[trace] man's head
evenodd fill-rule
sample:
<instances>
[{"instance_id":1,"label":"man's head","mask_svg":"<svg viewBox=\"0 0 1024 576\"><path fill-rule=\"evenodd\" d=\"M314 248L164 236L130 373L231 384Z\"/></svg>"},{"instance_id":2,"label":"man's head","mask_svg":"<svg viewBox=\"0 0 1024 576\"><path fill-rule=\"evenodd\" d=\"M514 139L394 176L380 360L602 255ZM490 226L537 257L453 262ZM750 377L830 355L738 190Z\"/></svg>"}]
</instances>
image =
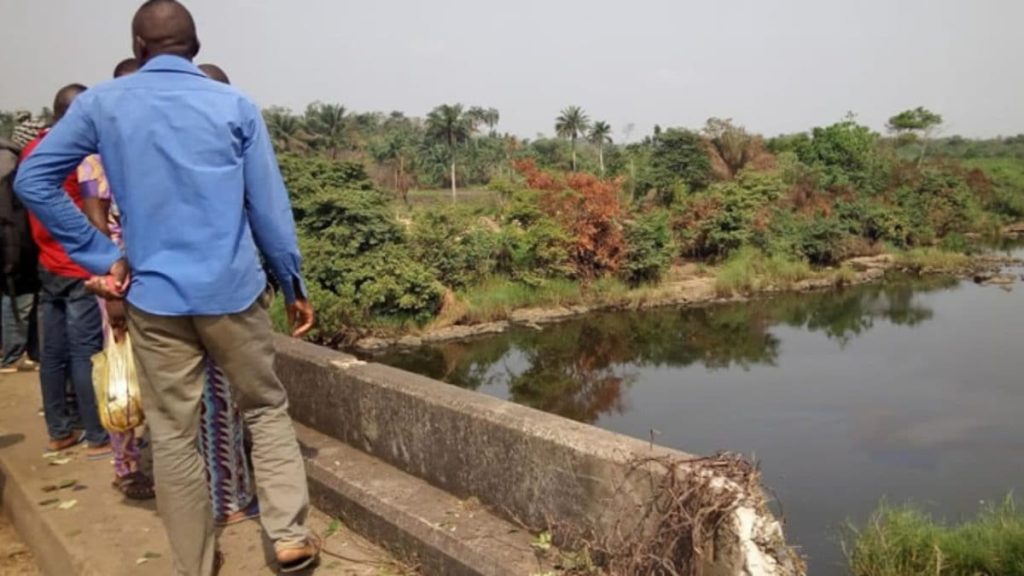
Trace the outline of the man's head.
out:
<instances>
[{"instance_id":1,"label":"man's head","mask_svg":"<svg viewBox=\"0 0 1024 576\"><path fill-rule=\"evenodd\" d=\"M216 65L207 63L208 64L202 64L197 67L210 78L216 81L226 84L230 84L230 81L223 69Z\"/></svg>"},{"instance_id":2,"label":"man's head","mask_svg":"<svg viewBox=\"0 0 1024 576\"><path fill-rule=\"evenodd\" d=\"M134 58L127 58L118 63L114 70L113 75L114 79L137 72L139 68L138 61Z\"/></svg>"},{"instance_id":3,"label":"man's head","mask_svg":"<svg viewBox=\"0 0 1024 576\"><path fill-rule=\"evenodd\" d=\"M133 50L137 61L142 65L155 56L164 55L175 55L191 60L198 54L200 46L194 21L189 11L181 4L175 0L148 0L137 11L132 23L133 43Z\"/></svg>"},{"instance_id":4,"label":"man's head","mask_svg":"<svg viewBox=\"0 0 1024 576\"><path fill-rule=\"evenodd\" d=\"M55 123L61 119L66 113L70 107L73 101L76 97L87 89L83 84L74 83L63 87L57 93L54 99L53 106L53 122Z\"/></svg>"}]
</instances>

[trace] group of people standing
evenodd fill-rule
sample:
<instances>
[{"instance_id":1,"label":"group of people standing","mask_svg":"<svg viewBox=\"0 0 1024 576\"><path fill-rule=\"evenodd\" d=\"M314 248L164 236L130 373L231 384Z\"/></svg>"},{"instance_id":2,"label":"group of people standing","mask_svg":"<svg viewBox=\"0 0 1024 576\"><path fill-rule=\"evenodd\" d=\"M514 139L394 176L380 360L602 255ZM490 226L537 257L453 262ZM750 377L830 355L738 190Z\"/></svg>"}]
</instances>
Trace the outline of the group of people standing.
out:
<instances>
[{"instance_id":1,"label":"group of people standing","mask_svg":"<svg viewBox=\"0 0 1024 576\"><path fill-rule=\"evenodd\" d=\"M50 450L64 450L84 442L88 458L114 461L114 486L130 499L156 498L180 575L213 574L221 561L212 526L260 517L285 572L303 569L318 559L320 541L305 528L308 498L303 465L287 409L287 396L273 369L273 345L267 308L273 296L259 254L278 281L296 337L313 327L313 311L306 298L290 204L258 107L229 85L228 76L217 66L191 64L200 47L192 16L177 0L148 0L133 19L134 56L116 65L113 80L91 89L76 83L60 88L54 100L52 125L32 134L33 128L24 118L11 142L0 142L0 163L5 150L21 154L14 185L18 198L0 212L4 228L4 367L34 369L33 359L19 360L24 352L37 357ZM91 359L108 341L121 341L130 334L153 453L154 480L139 466L143 440L132 433L103 430L93 388ZM39 336L28 334L36 300L39 308ZM17 233L17 269L6 264Z\"/></svg>"}]
</instances>

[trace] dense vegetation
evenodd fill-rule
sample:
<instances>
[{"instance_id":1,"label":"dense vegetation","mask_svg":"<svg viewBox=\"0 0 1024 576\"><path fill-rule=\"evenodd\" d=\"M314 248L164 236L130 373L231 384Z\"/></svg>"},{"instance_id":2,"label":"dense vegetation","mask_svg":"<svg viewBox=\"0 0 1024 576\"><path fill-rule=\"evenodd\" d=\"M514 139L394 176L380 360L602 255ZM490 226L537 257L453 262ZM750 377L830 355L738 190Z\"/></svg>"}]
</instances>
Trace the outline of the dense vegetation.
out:
<instances>
[{"instance_id":1,"label":"dense vegetation","mask_svg":"<svg viewBox=\"0 0 1024 576\"><path fill-rule=\"evenodd\" d=\"M1018 510L1012 497L1008 497L1001 505L985 507L976 517L959 524L949 524L936 521L915 508L883 506L874 514L865 529L854 532L848 548L851 571L854 576L964 576L987 575L1016 576L1024 575L1024 515Z\"/></svg>"},{"instance_id":2,"label":"dense vegetation","mask_svg":"<svg viewBox=\"0 0 1024 576\"><path fill-rule=\"evenodd\" d=\"M685 259L721 265L719 288L725 291L755 288L751 272L782 282L806 277L814 267L836 266L849 257L932 246L963 251L975 235L994 233L1005 223L1024 217L1024 136L984 141L933 137L943 118L923 108L908 110L890 118L888 137L874 132L851 116L807 132L765 139L728 120L711 118L701 130L657 127L639 141L616 145L609 125L570 105L552 120L556 138L522 139L496 131L501 115L493 108L441 105L420 120L400 113L354 113L337 104L313 103L302 115L276 107L264 111L294 203L310 284L322 320L316 339L335 345L371 331L396 330L441 318L450 323L493 318L520 306L580 301L597 292L618 294L645 283L658 283L673 264ZM11 115L1 114L0 131L10 129ZM450 188L451 202L433 189Z\"/></svg>"}]
</instances>

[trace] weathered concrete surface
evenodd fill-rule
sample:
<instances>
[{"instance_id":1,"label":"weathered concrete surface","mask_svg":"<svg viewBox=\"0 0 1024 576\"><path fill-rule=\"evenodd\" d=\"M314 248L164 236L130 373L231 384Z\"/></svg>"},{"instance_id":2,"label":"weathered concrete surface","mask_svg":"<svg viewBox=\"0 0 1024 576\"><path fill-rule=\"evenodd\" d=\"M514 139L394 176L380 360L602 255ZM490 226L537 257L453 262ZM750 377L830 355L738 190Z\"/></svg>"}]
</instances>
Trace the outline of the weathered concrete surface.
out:
<instances>
[{"instance_id":1,"label":"weathered concrete surface","mask_svg":"<svg viewBox=\"0 0 1024 576\"><path fill-rule=\"evenodd\" d=\"M531 546L533 536L521 528L497 518L475 500L461 500L350 446L304 426L296 425L305 455L312 499L317 507L334 516L375 542L387 543L389 551L409 565L417 566L423 573L450 576L519 576L542 573L553 570L553 566L537 559Z\"/></svg>"},{"instance_id":2,"label":"weathered concrete surface","mask_svg":"<svg viewBox=\"0 0 1024 576\"><path fill-rule=\"evenodd\" d=\"M0 375L0 507L33 553L42 573L55 576L110 576L171 573L167 540L152 503L136 504L127 502L110 485L113 472L109 461L88 461L80 449L71 450L57 460L42 458L46 437L44 421L37 413L40 403L37 374ZM341 526L325 540L327 550L345 556L349 561L326 557L316 574L374 576L384 573L401 574L403 570L388 554L345 527ZM226 562L221 574L253 576L277 573L271 567L272 549L263 541L258 523L248 522L227 528L221 536L220 543ZM329 518L315 511L310 525L321 534L327 531ZM44 493L43 487L73 480L79 488ZM63 502L78 501L71 509L61 510L57 504L40 505L44 500L58 498ZM63 464L50 464L65 458L70 461Z\"/></svg>"},{"instance_id":3,"label":"weathered concrete surface","mask_svg":"<svg viewBox=\"0 0 1024 576\"><path fill-rule=\"evenodd\" d=\"M638 462L651 458L691 461L692 456L554 416L389 367L362 362L348 355L282 337L278 341L277 370L289 389L293 418L322 433L337 438L461 498L475 497L497 513L537 530L564 524L606 535L614 530L614 523L631 522L652 498L652 480L657 473L635 474ZM756 521L745 523L739 515L723 523L729 530L718 535L716 554L709 554L711 574L791 574L800 570L780 557L769 568L761 569L756 565L770 565L782 539L781 528L767 510L762 492L747 494L723 479L719 484L725 492L737 490L738 513L754 514ZM763 551L751 557L750 545ZM749 524L753 531L742 531Z\"/></svg>"},{"instance_id":4,"label":"weathered concrete surface","mask_svg":"<svg viewBox=\"0 0 1024 576\"><path fill-rule=\"evenodd\" d=\"M24 543L12 525L4 516L0 513L0 576L38 576L39 572L32 553Z\"/></svg>"}]
</instances>

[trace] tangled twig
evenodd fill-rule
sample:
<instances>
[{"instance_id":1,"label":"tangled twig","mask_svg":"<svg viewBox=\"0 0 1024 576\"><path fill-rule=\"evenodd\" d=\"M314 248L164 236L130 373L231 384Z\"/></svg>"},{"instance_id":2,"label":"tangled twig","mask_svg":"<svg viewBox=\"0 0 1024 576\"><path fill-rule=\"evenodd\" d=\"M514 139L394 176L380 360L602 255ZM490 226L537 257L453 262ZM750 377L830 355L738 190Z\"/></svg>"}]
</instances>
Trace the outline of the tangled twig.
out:
<instances>
[{"instance_id":1,"label":"tangled twig","mask_svg":"<svg viewBox=\"0 0 1024 576\"><path fill-rule=\"evenodd\" d=\"M592 574L596 564L606 574L640 576L701 576L705 563L705 555L714 553L714 540L721 526L742 502L743 495L756 493L760 488L760 474L757 468L747 460L735 454L721 454L711 457L685 460L668 457L654 457L638 459L630 465L623 483L635 482L640 474L651 494L642 505L641 517L609 509L605 514L614 514L611 530L581 529L564 525L551 525L563 548L577 551L588 559L584 566L564 566L569 574Z\"/></svg>"}]
</instances>

